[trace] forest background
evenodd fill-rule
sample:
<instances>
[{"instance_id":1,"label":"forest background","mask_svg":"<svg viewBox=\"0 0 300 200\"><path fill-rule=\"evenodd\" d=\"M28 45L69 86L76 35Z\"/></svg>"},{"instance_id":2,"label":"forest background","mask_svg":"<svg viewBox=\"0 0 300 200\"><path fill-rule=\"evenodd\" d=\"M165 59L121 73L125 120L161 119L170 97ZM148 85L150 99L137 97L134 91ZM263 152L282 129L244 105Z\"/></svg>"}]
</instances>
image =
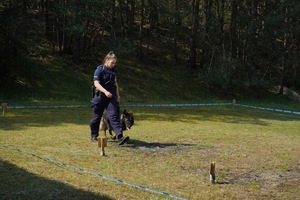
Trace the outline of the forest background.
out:
<instances>
[{"instance_id":1,"label":"forest background","mask_svg":"<svg viewBox=\"0 0 300 200\"><path fill-rule=\"evenodd\" d=\"M33 94L38 89L45 97L49 93L48 86L42 81L47 78L61 86L62 82L58 81L61 74L53 72L61 66L67 66L64 72L72 74L73 78L86 75L85 83L90 80L91 73L108 51L114 50L124 65L133 66L138 71L135 76L143 75L143 80L152 79L153 75L143 74L143 70L157 70L166 76L175 70L186 80L183 84L227 96L234 96L244 94L252 94L261 95L275 87L279 88L278 93L283 94L284 86L300 92L300 56L299 52L300 42L300 2L295 0L118 0L16 0L3 0L0 4L0 52L1 62L0 73L1 99L19 98L24 91L24 96ZM82 90L90 87L89 83L85 85Z\"/></svg>"}]
</instances>

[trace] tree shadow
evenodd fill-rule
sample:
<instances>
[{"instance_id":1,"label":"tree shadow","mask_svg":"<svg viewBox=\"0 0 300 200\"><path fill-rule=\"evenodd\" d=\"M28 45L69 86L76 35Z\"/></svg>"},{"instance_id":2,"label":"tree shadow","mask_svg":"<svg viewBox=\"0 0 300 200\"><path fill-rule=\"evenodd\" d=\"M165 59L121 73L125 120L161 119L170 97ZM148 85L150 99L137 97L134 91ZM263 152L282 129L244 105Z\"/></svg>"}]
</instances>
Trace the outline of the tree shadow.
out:
<instances>
[{"instance_id":1,"label":"tree shadow","mask_svg":"<svg viewBox=\"0 0 300 200\"><path fill-rule=\"evenodd\" d=\"M13 109L9 110L6 117L0 117L0 130L21 130L25 128L32 127L40 127L55 126L59 126L64 123L82 125L87 125L92 115L92 111L90 109L82 108L64 108L62 109Z\"/></svg>"},{"instance_id":2,"label":"tree shadow","mask_svg":"<svg viewBox=\"0 0 300 200\"><path fill-rule=\"evenodd\" d=\"M182 122L190 124L195 124L201 121L205 121L220 122L238 124L251 124L263 126L267 126L271 123L266 120L287 121L300 121L300 116L282 113L279 113L267 111L256 110L245 108L228 106L224 107L195 107L191 109L190 107L174 107L170 108L166 107L148 107L134 108L133 112L135 118L136 124L140 121L155 121ZM21 130L30 127L36 127L59 126L62 124L88 125L89 121L92 116L92 111L87 108L65 108L61 109L21 109L9 110L7 117L0 117L0 130Z\"/></svg>"},{"instance_id":3,"label":"tree shadow","mask_svg":"<svg viewBox=\"0 0 300 200\"><path fill-rule=\"evenodd\" d=\"M93 193L78 189L59 181L51 180L45 178L29 172L14 165L6 161L0 160L0 177L1 199L8 199L12 200L17 199L55 199L70 199L74 200L78 199L95 199L112 200L113 198L106 196L98 195Z\"/></svg>"}]
</instances>

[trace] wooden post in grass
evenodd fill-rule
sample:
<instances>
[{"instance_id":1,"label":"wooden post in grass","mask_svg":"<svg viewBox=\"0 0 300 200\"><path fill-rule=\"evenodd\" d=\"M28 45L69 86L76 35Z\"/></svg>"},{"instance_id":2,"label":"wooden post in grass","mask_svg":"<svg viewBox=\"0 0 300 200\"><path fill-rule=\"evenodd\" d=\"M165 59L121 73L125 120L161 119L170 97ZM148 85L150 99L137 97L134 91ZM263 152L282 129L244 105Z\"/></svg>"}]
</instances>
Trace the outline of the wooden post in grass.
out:
<instances>
[{"instance_id":1,"label":"wooden post in grass","mask_svg":"<svg viewBox=\"0 0 300 200\"><path fill-rule=\"evenodd\" d=\"M210 165L210 182L211 184L215 184L215 162L212 162Z\"/></svg>"},{"instance_id":2,"label":"wooden post in grass","mask_svg":"<svg viewBox=\"0 0 300 200\"><path fill-rule=\"evenodd\" d=\"M235 105L236 103L236 99L233 99L233 100L232 104Z\"/></svg>"},{"instance_id":3,"label":"wooden post in grass","mask_svg":"<svg viewBox=\"0 0 300 200\"><path fill-rule=\"evenodd\" d=\"M7 103L2 103L1 105L3 113L3 117L5 117L7 107Z\"/></svg>"},{"instance_id":4,"label":"wooden post in grass","mask_svg":"<svg viewBox=\"0 0 300 200\"><path fill-rule=\"evenodd\" d=\"M101 156L105 156L104 146L105 147L107 147L107 138L98 138L98 147L101 147L101 151L100 154Z\"/></svg>"}]
</instances>

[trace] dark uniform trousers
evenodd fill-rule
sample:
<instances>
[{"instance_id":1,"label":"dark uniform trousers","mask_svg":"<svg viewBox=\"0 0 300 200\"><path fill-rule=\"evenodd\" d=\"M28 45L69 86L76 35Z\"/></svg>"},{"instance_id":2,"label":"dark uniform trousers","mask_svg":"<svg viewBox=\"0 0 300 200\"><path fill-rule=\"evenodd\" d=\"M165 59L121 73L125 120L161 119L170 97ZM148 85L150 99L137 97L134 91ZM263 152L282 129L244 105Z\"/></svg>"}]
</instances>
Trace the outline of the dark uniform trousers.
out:
<instances>
[{"instance_id":1,"label":"dark uniform trousers","mask_svg":"<svg viewBox=\"0 0 300 200\"><path fill-rule=\"evenodd\" d=\"M98 137L99 135L99 131L100 121L105 108L106 109L107 115L111 125L117 136L118 137L121 133L122 135L122 125L120 122L120 109L118 101L117 103L117 98L115 94L114 94L112 98L107 98L102 92L99 96L95 96L91 101L92 104L93 116L89 123L91 130L91 137Z\"/></svg>"}]
</instances>

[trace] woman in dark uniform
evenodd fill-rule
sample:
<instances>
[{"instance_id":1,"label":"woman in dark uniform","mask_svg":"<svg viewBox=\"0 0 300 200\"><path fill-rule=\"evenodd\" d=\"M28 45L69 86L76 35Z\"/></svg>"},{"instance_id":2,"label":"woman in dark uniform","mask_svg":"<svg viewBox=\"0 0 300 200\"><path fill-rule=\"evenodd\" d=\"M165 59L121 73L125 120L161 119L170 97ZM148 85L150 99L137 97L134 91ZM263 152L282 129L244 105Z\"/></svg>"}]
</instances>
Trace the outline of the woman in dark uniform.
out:
<instances>
[{"instance_id":1,"label":"woman in dark uniform","mask_svg":"<svg viewBox=\"0 0 300 200\"><path fill-rule=\"evenodd\" d=\"M120 146L125 143L129 140L129 136L123 136L122 125L120 119L120 109L119 105L120 101L119 90L117 80L117 73L115 67L117 61L117 57L113 52L109 52L105 57L102 65L98 66L94 73L94 80L95 94L91 102L92 104L93 116L89 123L91 131L91 140L96 142L99 135L99 129L100 121L105 108L106 109L107 115L111 125L116 134Z\"/></svg>"}]
</instances>

